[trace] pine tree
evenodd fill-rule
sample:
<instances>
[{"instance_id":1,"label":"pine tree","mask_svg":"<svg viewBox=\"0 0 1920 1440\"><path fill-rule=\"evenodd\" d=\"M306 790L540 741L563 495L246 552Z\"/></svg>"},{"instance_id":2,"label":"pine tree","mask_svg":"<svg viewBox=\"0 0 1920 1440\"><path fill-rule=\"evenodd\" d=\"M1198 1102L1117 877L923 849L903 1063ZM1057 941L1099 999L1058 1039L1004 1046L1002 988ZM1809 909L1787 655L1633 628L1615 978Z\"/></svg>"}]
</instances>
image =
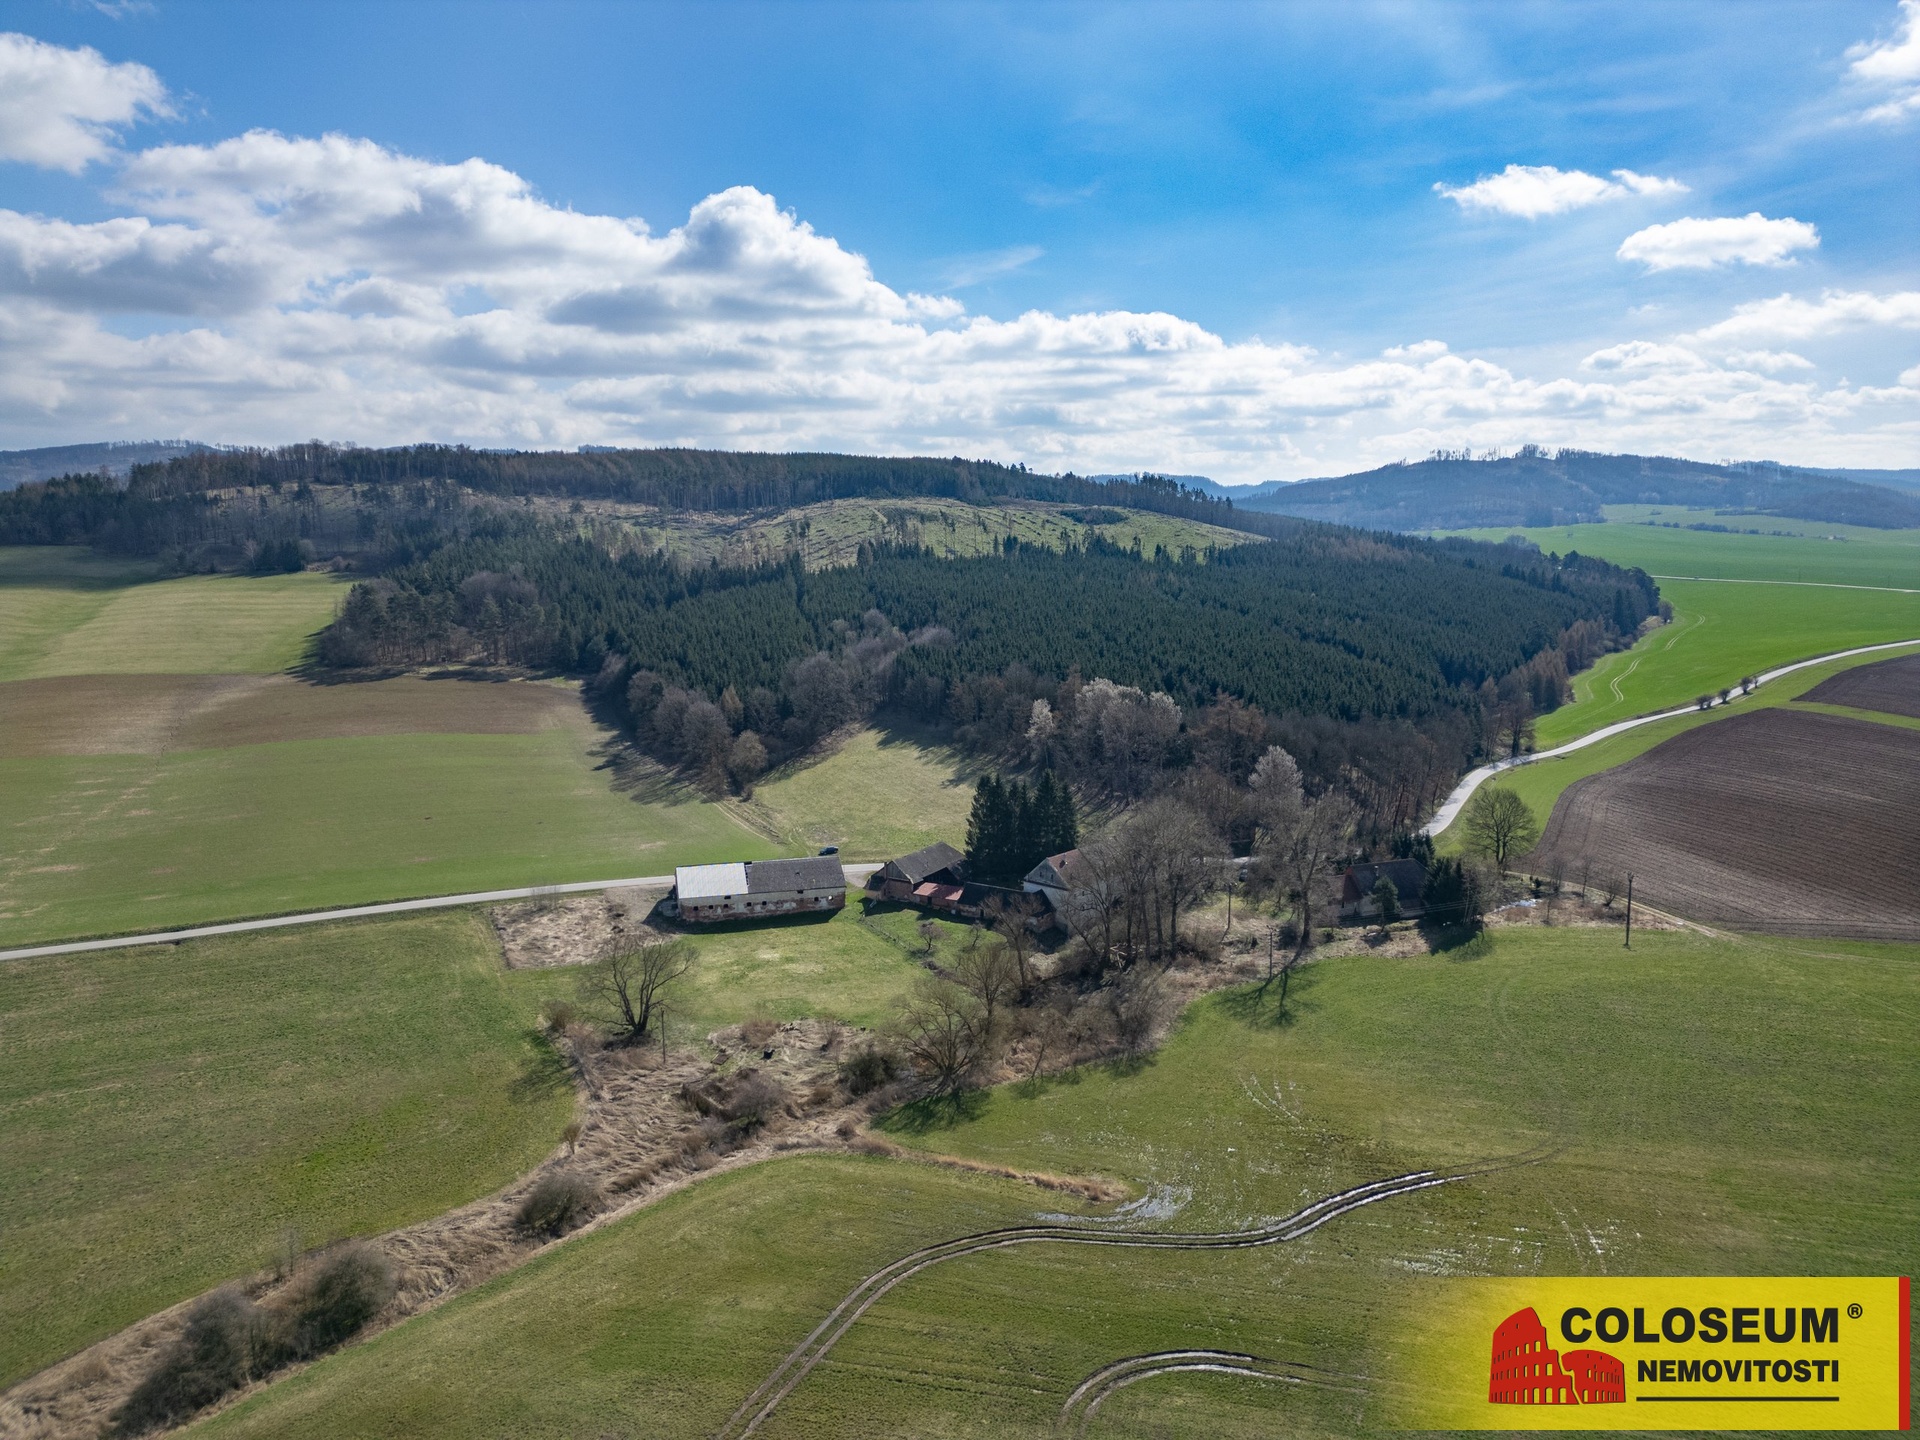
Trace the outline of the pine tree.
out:
<instances>
[{"instance_id":1,"label":"pine tree","mask_svg":"<svg viewBox=\"0 0 1920 1440\"><path fill-rule=\"evenodd\" d=\"M1041 859L1073 849L1077 844L1077 815L1069 786L1057 781L1050 768L1042 774L1034 799L1034 847L1036 851L1035 865Z\"/></svg>"}]
</instances>

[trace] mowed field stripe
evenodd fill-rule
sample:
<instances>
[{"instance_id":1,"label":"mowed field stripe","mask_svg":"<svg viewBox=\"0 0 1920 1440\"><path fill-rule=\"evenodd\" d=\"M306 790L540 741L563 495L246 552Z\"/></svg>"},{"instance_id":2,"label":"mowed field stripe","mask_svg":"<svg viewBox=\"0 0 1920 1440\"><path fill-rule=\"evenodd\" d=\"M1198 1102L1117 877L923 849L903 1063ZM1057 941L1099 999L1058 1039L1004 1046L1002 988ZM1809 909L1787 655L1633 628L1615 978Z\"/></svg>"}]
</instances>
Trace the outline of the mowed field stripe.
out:
<instances>
[{"instance_id":1,"label":"mowed field stripe","mask_svg":"<svg viewBox=\"0 0 1920 1440\"><path fill-rule=\"evenodd\" d=\"M626 888L664 887L674 883L671 874L526 887L421 898L355 907L277 916L169 931L144 933L0 951L0 962L101 950L172 943L202 938L298 925L315 924L410 912ZM880 865L872 864L842 866L850 885L861 884Z\"/></svg>"}]
</instances>

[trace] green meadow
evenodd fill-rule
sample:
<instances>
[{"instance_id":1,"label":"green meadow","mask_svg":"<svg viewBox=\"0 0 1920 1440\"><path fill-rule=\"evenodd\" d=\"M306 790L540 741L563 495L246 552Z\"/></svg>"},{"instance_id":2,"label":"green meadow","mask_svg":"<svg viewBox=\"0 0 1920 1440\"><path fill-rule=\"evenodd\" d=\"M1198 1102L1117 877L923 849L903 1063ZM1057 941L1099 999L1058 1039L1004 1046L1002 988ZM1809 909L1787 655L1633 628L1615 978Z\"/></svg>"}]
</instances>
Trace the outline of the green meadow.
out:
<instances>
[{"instance_id":1,"label":"green meadow","mask_svg":"<svg viewBox=\"0 0 1920 1440\"><path fill-rule=\"evenodd\" d=\"M1167 1377L1127 1390L1100 1412L1095 1433L1344 1436L1388 1430L1400 1324L1433 1275L1451 1273L1899 1273L1912 1265L1910 1218L1920 1200L1920 1073L1908 1061L1920 1033L1920 948L1646 932L1625 952L1615 930L1506 929L1440 957L1331 959L1302 972L1285 1015L1255 988L1199 1001L1156 1056L890 1116L883 1127L910 1149L1124 1179L1172 1230L1245 1226L1355 1182L1445 1163L1530 1152L1538 1161L1376 1205L1283 1247L1199 1254L1035 1245L974 1255L918 1274L877 1303L759 1433L774 1436L1048 1436L1071 1389L1119 1357L1169 1349L1220 1348L1374 1377L1365 1394L1208 1377ZM917 1245L1076 1206L1016 1183L873 1156L782 1159L704 1182L263 1391L199 1427L205 1435L706 1436L862 1276Z\"/></svg>"},{"instance_id":2,"label":"green meadow","mask_svg":"<svg viewBox=\"0 0 1920 1440\"><path fill-rule=\"evenodd\" d=\"M795 848L837 844L848 859L890 859L941 839L962 847L979 763L940 743L911 734L865 729L855 732L829 754L790 765L762 780L742 807L752 822L787 845Z\"/></svg>"},{"instance_id":3,"label":"green meadow","mask_svg":"<svg viewBox=\"0 0 1920 1440\"><path fill-rule=\"evenodd\" d=\"M0 547L0 681L83 674L268 674L301 662L311 635L328 623L347 588L344 577L318 573L271 576L196 576L167 580L153 580L151 566L58 547Z\"/></svg>"},{"instance_id":4,"label":"green meadow","mask_svg":"<svg viewBox=\"0 0 1920 1440\"><path fill-rule=\"evenodd\" d=\"M576 1105L570 1078L530 1036L536 1002L532 987L503 969L490 925L473 911L226 937L161 948L135 948L0 964L0 1155L0 1387L151 1313L268 1263L290 1234L308 1246L430 1217L498 1187L549 1154Z\"/></svg>"},{"instance_id":5,"label":"green meadow","mask_svg":"<svg viewBox=\"0 0 1920 1440\"><path fill-rule=\"evenodd\" d=\"M1608 655L1574 679L1574 701L1538 719L1537 745L1544 750L1619 720L1688 704L1700 695L1739 683L1740 677L1824 653L1920 637L1920 594L1698 581L1662 581L1661 592L1674 605L1674 619L1628 650Z\"/></svg>"},{"instance_id":6,"label":"green meadow","mask_svg":"<svg viewBox=\"0 0 1920 1440\"><path fill-rule=\"evenodd\" d=\"M645 804L613 789L581 726L514 735L414 734L293 741L150 756L61 756L0 760L0 946L18 946L53 938L175 927L218 920L419 896L664 873L676 865L771 855L775 849L711 804L669 786Z\"/></svg>"},{"instance_id":7,"label":"green meadow","mask_svg":"<svg viewBox=\"0 0 1920 1440\"><path fill-rule=\"evenodd\" d=\"M1460 533L1497 542L1518 532L1548 551L1590 554L1663 577L1704 577L1920 589L1920 530L1883 530L1757 515L1723 515L1712 511L1635 506L1607 508L1607 523L1512 530L1480 530ZM1704 523L1726 527L1725 531L1668 528L1669 523L1681 527Z\"/></svg>"}]
</instances>

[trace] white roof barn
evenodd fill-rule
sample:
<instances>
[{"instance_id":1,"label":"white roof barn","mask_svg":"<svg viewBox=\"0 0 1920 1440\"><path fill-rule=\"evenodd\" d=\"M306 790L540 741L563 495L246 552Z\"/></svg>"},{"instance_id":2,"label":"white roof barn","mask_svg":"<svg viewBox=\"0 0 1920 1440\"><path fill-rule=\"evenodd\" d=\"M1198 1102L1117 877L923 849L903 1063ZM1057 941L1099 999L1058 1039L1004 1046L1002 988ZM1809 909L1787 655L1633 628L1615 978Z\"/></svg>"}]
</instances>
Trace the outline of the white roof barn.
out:
<instances>
[{"instance_id":1,"label":"white roof barn","mask_svg":"<svg viewBox=\"0 0 1920 1440\"><path fill-rule=\"evenodd\" d=\"M723 863L678 867L675 872L675 894L683 904L705 900L723 900L745 895L749 887L746 864L739 862Z\"/></svg>"}]
</instances>

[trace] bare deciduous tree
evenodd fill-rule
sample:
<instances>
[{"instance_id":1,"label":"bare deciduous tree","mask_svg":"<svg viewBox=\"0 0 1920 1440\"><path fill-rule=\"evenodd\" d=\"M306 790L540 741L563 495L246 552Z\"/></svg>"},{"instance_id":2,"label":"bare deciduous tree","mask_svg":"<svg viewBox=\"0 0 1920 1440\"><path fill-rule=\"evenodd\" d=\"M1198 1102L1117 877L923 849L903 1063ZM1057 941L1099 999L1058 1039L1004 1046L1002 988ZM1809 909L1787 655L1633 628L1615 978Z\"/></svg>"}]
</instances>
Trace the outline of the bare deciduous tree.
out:
<instances>
[{"instance_id":1,"label":"bare deciduous tree","mask_svg":"<svg viewBox=\"0 0 1920 1440\"><path fill-rule=\"evenodd\" d=\"M612 1010L617 1044L638 1044L649 1038L669 1006L675 986L693 969L697 952L688 940L648 943L643 936L621 935L615 937L604 956L581 975L580 989L583 1000Z\"/></svg>"},{"instance_id":2,"label":"bare deciduous tree","mask_svg":"<svg viewBox=\"0 0 1920 1440\"><path fill-rule=\"evenodd\" d=\"M1332 792L1294 806L1284 800L1271 806L1256 843L1262 866L1276 887L1293 900L1298 910L1298 949L1303 952L1310 945L1314 915L1324 882L1348 851L1356 819L1355 806L1343 796Z\"/></svg>"},{"instance_id":3,"label":"bare deciduous tree","mask_svg":"<svg viewBox=\"0 0 1920 1440\"><path fill-rule=\"evenodd\" d=\"M1027 923L1030 911L1023 898L1019 900L992 899L985 908L985 918L988 925L1007 947L1017 970L1022 1004L1031 996L1034 987L1034 977L1032 971L1033 935Z\"/></svg>"},{"instance_id":4,"label":"bare deciduous tree","mask_svg":"<svg viewBox=\"0 0 1920 1440\"><path fill-rule=\"evenodd\" d=\"M932 976L923 976L903 1004L895 1026L898 1050L913 1070L929 1083L935 1094L950 1094L964 1088L990 1057L992 1030L981 1002L958 984Z\"/></svg>"},{"instance_id":5,"label":"bare deciduous tree","mask_svg":"<svg viewBox=\"0 0 1920 1440\"><path fill-rule=\"evenodd\" d=\"M1540 836L1538 822L1530 808L1517 793L1503 788L1483 787L1474 794L1462 817L1465 837L1469 848L1492 859L1497 867L1503 868L1509 858L1530 850Z\"/></svg>"},{"instance_id":6,"label":"bare deciduous tree","mask_svg":"<svg viewBox=\"0 0 1920 1440\"><path fill-rule=\"evenodd\" d=\"M1007 944L999 937L976 927L953 967L954 979L982 1005L986 1025L991 1028L996 1026L1003 1010L1017 998L1021 988L1020 971Z\"/></svg>"}]
</instances>

